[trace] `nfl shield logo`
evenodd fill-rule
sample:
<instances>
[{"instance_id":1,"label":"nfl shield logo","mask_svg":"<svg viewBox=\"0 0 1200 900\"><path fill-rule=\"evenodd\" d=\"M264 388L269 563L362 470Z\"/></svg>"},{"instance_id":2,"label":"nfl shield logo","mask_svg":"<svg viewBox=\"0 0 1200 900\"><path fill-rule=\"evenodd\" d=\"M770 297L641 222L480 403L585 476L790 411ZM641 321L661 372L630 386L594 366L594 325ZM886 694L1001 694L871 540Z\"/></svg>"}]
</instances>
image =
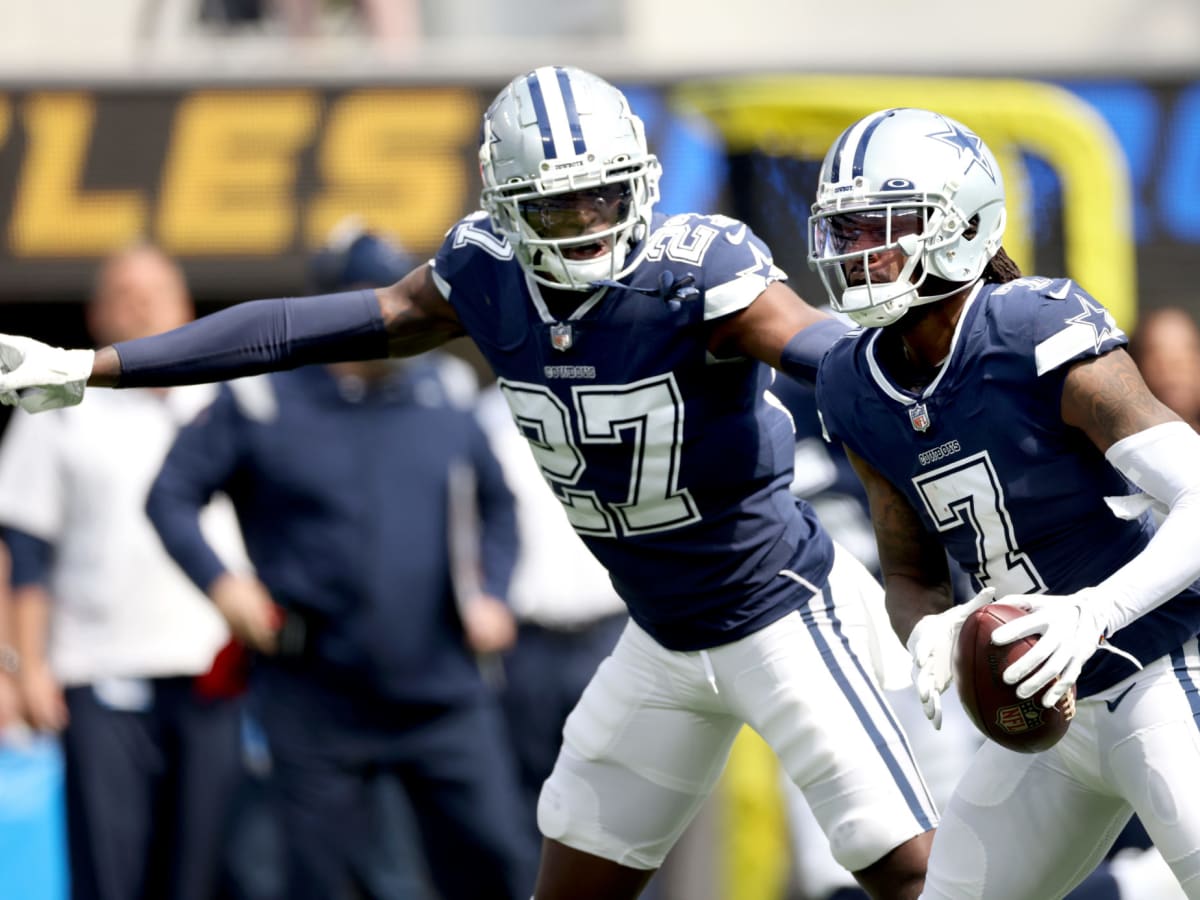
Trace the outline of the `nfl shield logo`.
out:
<instances>
[{"instance_id":1,"label":"nfl shield logo","mask_svg":"<svg viewBox=\"0 0 1200 900\"><path fill-rule=\"evenodd\" d=\"M996 724L1006 732L1012 734L1020 734L1041 727L1043 723L1041 711L1032 700L1026 700L1022 704L1003 707L997 710L996 717Z\"/></svg>"},{"instance_id":2,"label":"nfl shield logo","mask_svg":"<svg viewBox=\"0 0 1200 900\"><path fill-rule=\"evenodd\" d=\"M930 426L931 422L926 405L922 403L917 403L909 407L909 415L911 424L914 429L920 432L925 432Z\"/></svg>"},{"instance_id":3,"label":"nfl shield logo","mask_svg":"<svg viewBox=\"0 0 1200 900\"><path fill-rule=\"evenodd\" d=\"M552 347L556 350L561 351L565 351L571 348L573 344L573 334L571 324L553 324L550 329L550 335Z\"/></svg>"}]
</instances>

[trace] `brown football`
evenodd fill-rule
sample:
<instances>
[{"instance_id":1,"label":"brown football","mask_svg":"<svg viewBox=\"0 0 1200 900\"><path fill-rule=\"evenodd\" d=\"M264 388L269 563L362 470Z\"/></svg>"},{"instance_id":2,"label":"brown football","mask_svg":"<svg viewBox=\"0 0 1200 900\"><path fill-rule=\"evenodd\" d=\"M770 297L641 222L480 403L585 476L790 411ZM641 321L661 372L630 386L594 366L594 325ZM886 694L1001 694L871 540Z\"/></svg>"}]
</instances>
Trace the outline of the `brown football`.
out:
<instances>
[{"instance_id":1,"label":"brown football","mask_svg":"<svg viewBox=\"0 0 1200 900\"><path fill-rule=\"evenodd\" d=\"M1045 690L1024 701L1016 696L1015 685L1007 685L1002 678L1003 671L1028 651L1038 639L1034 635L1005 645L991 644L991 633L1002 624L1025 615L1026 611L1007 604L992 603L975 610L963 625L957 640L954 657L955 678L964 708L975 725L986 737L1007 748L1018 752L1033 753L1048 749L1063 737L1074 714L1074 688L1055 708L1047 709L1040 703Z\"/></svg>"}]
</instances>

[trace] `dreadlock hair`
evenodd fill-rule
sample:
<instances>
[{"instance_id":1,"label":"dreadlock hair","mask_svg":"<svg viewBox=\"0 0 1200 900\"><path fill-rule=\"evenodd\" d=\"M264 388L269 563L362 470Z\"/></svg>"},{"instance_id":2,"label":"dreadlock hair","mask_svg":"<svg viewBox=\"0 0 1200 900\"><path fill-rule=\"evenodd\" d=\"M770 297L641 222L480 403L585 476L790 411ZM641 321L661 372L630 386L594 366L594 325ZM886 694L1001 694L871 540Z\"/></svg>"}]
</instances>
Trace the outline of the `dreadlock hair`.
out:
<instances>
[{"instance_id":1,"label":"dreadlock hair","mask_svg":"<svg viewBox=\"0 0 1200 900\"><path fill-rule=\"evenodd\" d=\"M1021 278L1022 274L1017 264L1008 255L1002 246L989 261L982 274L982 280L986 283L993 283L1000 284L1010 282Z\"/></svg>"}]
</instances>

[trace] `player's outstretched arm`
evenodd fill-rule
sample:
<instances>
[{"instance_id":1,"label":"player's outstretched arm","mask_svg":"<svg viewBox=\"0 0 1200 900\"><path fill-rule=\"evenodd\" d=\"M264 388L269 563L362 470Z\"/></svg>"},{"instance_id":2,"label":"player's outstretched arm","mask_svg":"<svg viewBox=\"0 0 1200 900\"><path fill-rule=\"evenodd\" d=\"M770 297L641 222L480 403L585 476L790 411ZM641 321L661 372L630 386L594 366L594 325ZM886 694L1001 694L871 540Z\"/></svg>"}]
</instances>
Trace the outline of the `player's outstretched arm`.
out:
<instances>
[{"instance_id":1,"label":"player's outstretched arm","mask_svg":"<svg viewBox=\"0 0 1200 900\"><path fill-rule=\"evenodd\" d=\"M451 305L444 300L434 284L426 263L389 288L307 297L249 301L202 318L174 330L92 351L56 348L28 338L0 334L0 402L20 405L32 412L79 403L85 386L122 387L167 386L211 382L305 365L413 354L428 350L463 332Z\"/></svg>"},{"instance_id":2,"label":"player's outstretched arm","mask_svg":"<svg viewBox=\"0 0 1200 900\"><path fill-rule=\"evenodd\" d=\"M1195 552L1195 535L1200 529L1200 473L1194 463L1200 455L1200 436L1151 394L1130 356L1121 349L1076 363L1065 377L1062 401L1063 421L1085 432L1113 466L1145 493L1140 497L1109 500L1118 516L1135 517L1151 504L1167 512L1161 527L1142 551L1099 584L1067 596L1008 597L1003 600L1030 610L1030 614L996 629L991 639L1001 645L1034 634L1041 635L1033 648L1004 671L1005 681L1018 685L1017 695L1028 698L1055 680L1043 699L1044 706L1054 706L1076 681L1085 662L1101 647L1101 640L1165 602L1200 577L1200 557Z\"/></svg>"},{"instance_id":3,"label":"player's outstretched arm","mask_svg":"<svg viewBox=\"0 0 1200 900\"><path fill-rule=\"evenodd\" d=\"M718 323L713 332L709 347L719 357L742 356L758 359L800 380L812 383L815 379L818 364L825 351L850 328L845 323L808 304L783 281L774 281L748 306Z\"/></svg>"}]
</instances>

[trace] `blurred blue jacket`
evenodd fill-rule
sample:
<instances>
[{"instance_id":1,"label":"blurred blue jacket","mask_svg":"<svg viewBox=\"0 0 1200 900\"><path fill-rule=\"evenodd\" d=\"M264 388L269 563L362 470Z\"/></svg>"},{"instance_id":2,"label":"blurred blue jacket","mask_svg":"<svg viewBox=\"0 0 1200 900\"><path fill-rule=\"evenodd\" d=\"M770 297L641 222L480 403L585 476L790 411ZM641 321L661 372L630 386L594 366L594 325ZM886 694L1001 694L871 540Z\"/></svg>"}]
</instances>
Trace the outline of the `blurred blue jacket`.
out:
<instances>
[{"instance_id":1,"label":"blurred blue jacket","mask_svg":"<svg viewBox=\"0 0 1200 900\"><path fill-rule=\"evenodd\" d=\"M379 383L339 379L327 368L313 366L223 385L216 403L181 431L148 497L147 510L169 553L203 590L225 570L200 533L198 511L214 492L225 491L233 501L256 574L283 608L299 612L310 624L310 645L302 660L307 674L360 693L402 703L440 705L458 702L485 688L476 660L463 641L451 573L449 502L451 472L464 464L474 471L482 590L504 600L516 558L517 538L513 497L473 413L450 402L434 365L420 358L401 366Z\"/></svg>"}]
</instances>

